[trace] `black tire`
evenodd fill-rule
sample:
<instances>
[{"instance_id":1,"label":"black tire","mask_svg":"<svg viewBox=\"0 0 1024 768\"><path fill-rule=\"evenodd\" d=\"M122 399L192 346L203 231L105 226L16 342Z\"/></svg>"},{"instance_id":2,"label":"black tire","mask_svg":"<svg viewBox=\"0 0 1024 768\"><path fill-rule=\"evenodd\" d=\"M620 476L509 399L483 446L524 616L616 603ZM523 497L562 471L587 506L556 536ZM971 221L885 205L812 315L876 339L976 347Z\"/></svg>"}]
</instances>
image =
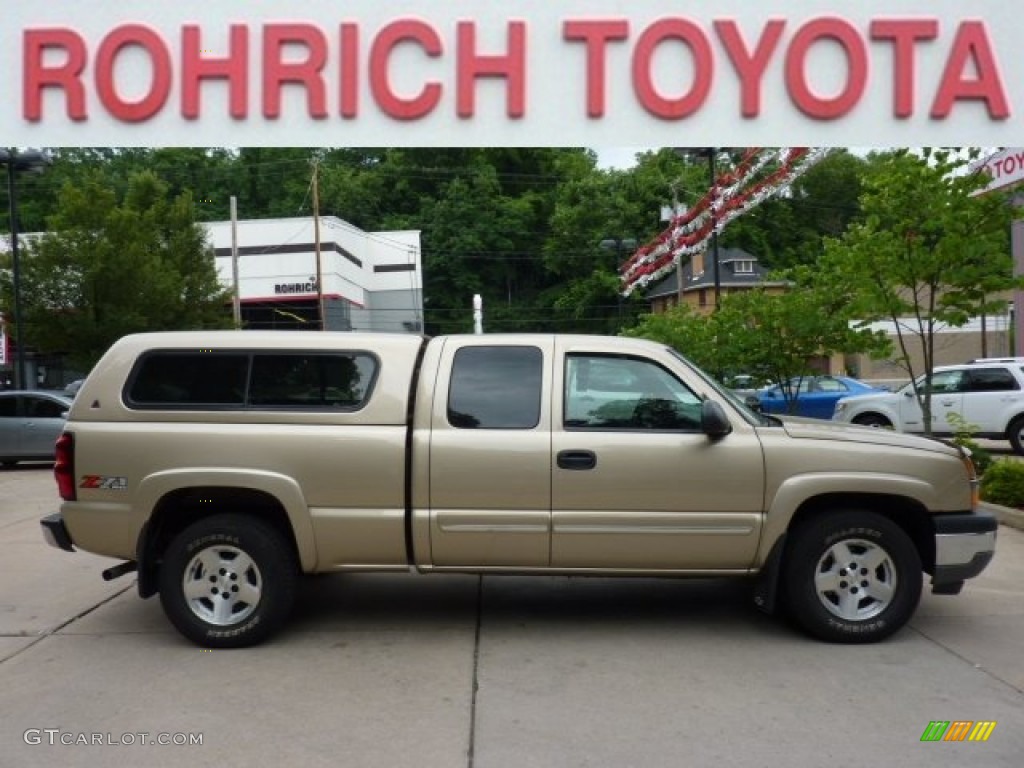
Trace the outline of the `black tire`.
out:
<instances>
[{"instance_id":1,"label":"black tire","mask_svg":"<svg viewBox=\"0 0 1024 768\"><path fill-rule=\"evenodd\" d=\"M1024 425L1024 416L1019 416L1012 420L1007 429L1007 436L1015 453L1019 455L1024 455Z\"/></svg>"},{"instance_id":2,"label":"black tire","mask_svg":"<svg viewBox=\"0 0 1024 768\"><path fill-rule=\"evenodd\" d=\"M876 413L865 413L853 418L852 423L859 425L881 428L892 428L892 423L885 417Z\"/></svg>"},{"instance_id":3,"label":"black tire","mask_svg":"<svg viewBox=\"0 0 1024 768\"><path fill-rule=\"evenodd\" d=\"M279 629L287 619L294 601L298 571L290 546L276 529L262 521L242 515L224 514L201 520L191 525L174 538L165 552L159 575L160 599L165 612L172 624L187 638L203 647L224 649L251 646L263 641Z\"/></svg>"},{"instance_id":4,"label":"black tire","mask_svg":"<svg viewBox=\"0 0 1024 768\"><path fill-rule=\"evenodd\" d=\"M792 620L810 635L829 642L866 643L879 641L889 636L906 624L919 603L922 587L922 564L914 543L901 528L883 516L868 511L851 510L835 512L807 520L790 533L783 566L783 587L786 604Z\"/></svg>"}]
</instances>

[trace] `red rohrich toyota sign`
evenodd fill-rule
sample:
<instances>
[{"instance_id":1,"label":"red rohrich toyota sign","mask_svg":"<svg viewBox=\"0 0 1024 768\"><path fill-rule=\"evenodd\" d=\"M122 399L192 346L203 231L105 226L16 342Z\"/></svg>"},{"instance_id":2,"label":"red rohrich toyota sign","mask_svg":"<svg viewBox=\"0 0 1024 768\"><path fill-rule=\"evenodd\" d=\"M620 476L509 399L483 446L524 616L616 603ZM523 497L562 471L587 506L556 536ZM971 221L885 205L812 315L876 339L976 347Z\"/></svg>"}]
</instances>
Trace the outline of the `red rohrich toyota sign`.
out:
<instances>
[{"instance_id":1,"label":"red rohrich toyota sign","mask_svg":"<svg viewBox=\"0 0 1024 768\"><path fill-rule=\"evenodd\" d=\"M138 0L99 4L52 0L46 3L11 3L0 31L0 88L9 106L0 116L0 137L9 144L118 145L568 145L631 144L992 145L1020 143L1015 118L1024 89L1024 57L1017 55L1024 25L1015 4L989 0L891 0L887 3L799 0L781 3L722 0L715 2L580 0L514 3L485 0L451 0L444 3L310 0L306 3L181 0L167 5Z\"/></svg>"}]
</instances>

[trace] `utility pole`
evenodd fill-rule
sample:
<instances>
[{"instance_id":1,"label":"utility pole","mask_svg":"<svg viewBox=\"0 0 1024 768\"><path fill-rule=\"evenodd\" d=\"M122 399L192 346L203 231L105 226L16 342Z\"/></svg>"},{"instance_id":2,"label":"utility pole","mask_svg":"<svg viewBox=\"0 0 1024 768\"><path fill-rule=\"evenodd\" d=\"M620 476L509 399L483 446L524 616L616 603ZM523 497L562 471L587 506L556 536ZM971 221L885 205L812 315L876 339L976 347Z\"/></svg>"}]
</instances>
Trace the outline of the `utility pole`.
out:
<instances>
[{"instance_id":1,"label":"utility pole","mask_svg":"<svg viewBox=\"0 0 1024 768\"><path fill-rule=\"evenodd\" d=\"M707 147L709 165L711 204L710 211L712 226L712 234L714 293L714 303L716 312L720 307L721 293L718 234L718 214L717 210L718 200L716 161L717 147Z\"/></svg>"},{"instance_id":2,"label":"utility pole","mask_svg":"<svg viewBox=\"0 0 1024 768\"><path fill-rule=\"evenodd\" d=\"M676 304L681 307L684 301L684 266L682 254L677 255L677 299ZM670 231L674 231L674 222L680 211L677 186L679 182L671 182L670 187L672 194L672 210L669 219L669 225ZM673 235L672 240L672 246L675 250L675 239Z\"/></svg>"},{"instance_id":3,"label":"utility pole","mask_svg":"<svg viewBox=\"0 0 1024 768\"><path fill-rule=\"evenodd\" d=\"M316 262L316 275L318 315L322 332L327 330L323 289L322 284L321 249L319 212L318 170L319 160L314 157L313 164L312 193L313 207L314 235Z\"/></svg>"},{"instance_id":4,"label":"utility pole","mask_svg":"<svg viewBox=\"0 0 1024 768\"><path fill-rule=\"evenodd\" d=\"M715 311L720 307L721 289L719 259L718 232L718 193L716 159L719 147L705 147L703 148L686 149L680 148L675 151L680 155L692 158L705 156L708 158L710 181L709 191L710 203L710 214L712 226L711 238L713 265L714 287L714 301ZM681 291L679 296L680 302L682 298Z\"/></svg>"},{"instance_id":5,"label":"utility pole","mask_svg":"<svg viewBox=\"0 0 1024 768\"><path fill-rule=\"evenodd\" d=\"M237 233L237 200L236 196L230 196L230 203L231 235L231 251L232 267L233 289L233 314L234 326L236 330L241 330L240 297L238 252Z\"/></svg>"},{"instance_id":6,"label":"utility pole","mask_svg":"<svg viewBox=\"0 0 1024 768\"><path fill-rule=\"evenodd\" d=\"M19 388L34 389L29 383L26 368L24 336L23 330L25 324L21 304L20 271L17 210L15 176L18 171L38 172L50 164L49 158L37 151L18 152L15 148L0 148L0 165L6 166L9 203L13 302L13 320L15 327L15 357L14 364L15 386Z\"/></svg>"}]
</instances>

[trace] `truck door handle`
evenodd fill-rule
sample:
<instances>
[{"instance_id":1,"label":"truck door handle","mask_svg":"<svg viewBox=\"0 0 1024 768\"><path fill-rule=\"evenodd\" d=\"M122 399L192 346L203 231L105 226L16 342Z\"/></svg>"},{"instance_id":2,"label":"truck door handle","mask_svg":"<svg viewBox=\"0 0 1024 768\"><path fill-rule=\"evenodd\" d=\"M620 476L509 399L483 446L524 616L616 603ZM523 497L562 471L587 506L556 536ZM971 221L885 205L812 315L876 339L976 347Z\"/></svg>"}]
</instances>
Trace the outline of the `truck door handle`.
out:
<instances>
[{"instance_id":1,"label":"truck door handle","mask_svg":"<svg viewBox=\"0 0 1024 768\"><path fill-rule=\"evenodd\" d=\"M561 451L557 454L557 467L570 470L588 470L596 467L597 460L595 452L585 450L567 450Z\"/></svg>"}]
</instances>

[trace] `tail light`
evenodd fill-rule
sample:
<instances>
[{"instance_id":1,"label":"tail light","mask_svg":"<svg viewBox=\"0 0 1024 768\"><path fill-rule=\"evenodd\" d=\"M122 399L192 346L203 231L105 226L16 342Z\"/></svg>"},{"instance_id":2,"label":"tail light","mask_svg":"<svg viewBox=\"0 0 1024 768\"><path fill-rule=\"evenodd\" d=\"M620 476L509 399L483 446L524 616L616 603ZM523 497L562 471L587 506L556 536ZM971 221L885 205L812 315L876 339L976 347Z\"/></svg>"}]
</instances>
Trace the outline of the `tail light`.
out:
<instances>
[{"instance_id":1,"label":"tail light","mask_svg":"<svg viewBox=\"0 0 1024 768\"><path fill-rule=\"evenodd\" d=\"M60 497L66 501L76 501L76 491L74 477L74 439L72 433L64 432L58 437L55 447L55 455L54 474L57 484Z\"/></svg>"}]
</instances>

